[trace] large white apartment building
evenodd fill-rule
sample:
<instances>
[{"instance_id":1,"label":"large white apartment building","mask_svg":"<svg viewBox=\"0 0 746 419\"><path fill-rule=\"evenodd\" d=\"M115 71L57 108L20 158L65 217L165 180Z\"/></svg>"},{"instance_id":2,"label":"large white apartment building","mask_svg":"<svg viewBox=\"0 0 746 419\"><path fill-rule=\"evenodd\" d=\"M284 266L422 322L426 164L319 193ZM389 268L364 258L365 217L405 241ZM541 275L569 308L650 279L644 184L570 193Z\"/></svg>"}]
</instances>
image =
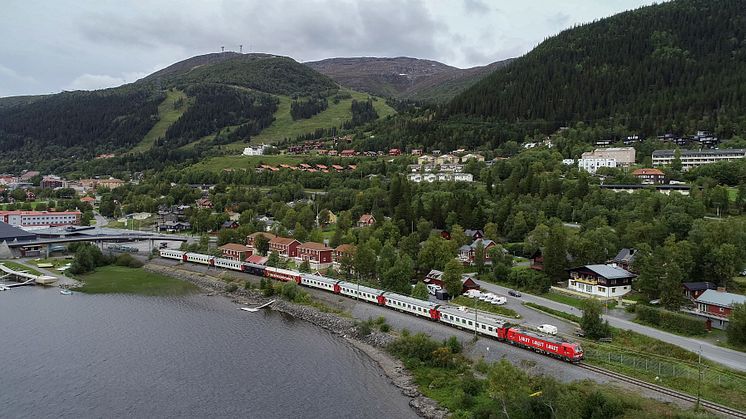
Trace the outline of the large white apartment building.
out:
<instances>
[{"instance_id":1,"label":"large white apartment building","mask_svg":"<svg viewBox=\"0 0 746 419\"><path fill-rule=\"evenodd\" d=\"M680 158L683 170L686 170L703 165L724 161L743 159L746 155L746 149L715 149L713 150L681 150L681 154ZM662 166L671 166L675 157L675 150L654 150L652 156L653 166L659 167Z\"/></svg>"},{"instance_id":2,"label":"large white apartment building","mask_svg":"<svg viewBox=\"0 0 746 419\"><path fill-rule=\"evenodd\" d=\"M407 176L408 180L417 183L426 182L430 183L438 181L443 182L449 181L460 182L473 182L473 175L469 173L449 172L441 172L437 173L429 172L427 173L409 173Z\"/></svg>"},{"instance_id":3,"label":"large white apartment building","mask_svg":"<svg viewBox=\"0 0 746 419\"><path fill-rule=\"evenodd\" d=\"M609 148L598 148L591 152L586 152L582 154L581 159L611 160L612 159L616 161L616 166L602 166L605 167L614 167L618 166L625 167L629 166L635 163L635 149L632 147L613 147Z\"/></svg>"},{"instance_id":4,"label":"large white apartment building","mask_svg":"<svg viewBox=\"0 0 746 419\"><path fill-rule=\"evenodd\" d=\"M596 173L597 170L602 167L609 167L613 168L617 167L617 162L615 159L597 158L582 158L577 160L577 166L582 169L590 173ZM567 165L575 165L575 160L571 159L566 159L562 162Z\"/></svg>"},{"instance_id":5,"label":"large white apartment building","mask_svg":"<svg viewBox=\"0 0 746 419\"><path fill-rule=\"evenodd\" d=\"M79 225L81 218L81 211L58 212L38 211L0 211L0 220L12 226L19 227L43 227L58 226Z\"/></svg>"}]
</instances>

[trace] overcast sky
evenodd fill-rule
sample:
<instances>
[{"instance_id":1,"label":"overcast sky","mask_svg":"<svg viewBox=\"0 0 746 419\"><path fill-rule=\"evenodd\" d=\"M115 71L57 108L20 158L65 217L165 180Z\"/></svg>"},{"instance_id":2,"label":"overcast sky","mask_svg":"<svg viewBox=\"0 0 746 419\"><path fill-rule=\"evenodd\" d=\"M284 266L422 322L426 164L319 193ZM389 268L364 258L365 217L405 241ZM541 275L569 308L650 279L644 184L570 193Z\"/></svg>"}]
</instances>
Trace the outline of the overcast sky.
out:
<instances>
[{"instance_id":1,"label":"overcast sky","mask_svg":"<svg viewBox=\"0 0 746 419\"><path fill-rule=\"evenodd\" d=\"M480 65L524 54L547 37L578 23L583 23L654 2L645 0L452 0L405 1L401 0L185 0L2 0L0 11L0 96L51 93L67 90L104 88L128 83L175 62L196 55L219 51L221 46L237 52L241 43L245 52L264 52L290 56L300 62L333 57L366 56L407 56L431 59L462 68Z\"/></svg>"}]
</instances>

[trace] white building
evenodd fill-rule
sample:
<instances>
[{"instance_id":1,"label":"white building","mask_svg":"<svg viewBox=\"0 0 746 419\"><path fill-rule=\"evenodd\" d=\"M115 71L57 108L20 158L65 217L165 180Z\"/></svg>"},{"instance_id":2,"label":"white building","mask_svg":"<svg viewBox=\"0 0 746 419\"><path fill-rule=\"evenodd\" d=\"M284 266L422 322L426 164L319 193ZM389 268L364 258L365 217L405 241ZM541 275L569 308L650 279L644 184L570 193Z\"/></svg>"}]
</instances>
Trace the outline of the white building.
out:
<instances>
[{"instance_id":1,"label":"white building","mask_svg":"<svg viewBox=\"0 0 746 419\"><path fill-rule=\"evenodd\" d=\"M15 227L51 227L58 226L79 225L81 220L81 211L56 212L40 211L0 211L0 221Z\"/></svg>"},{"instance_id":2,"label":"white building","mask_svg":"<svg viewBox=\"0 0 746 419\"><path fill-rule=\"evenodd\" d=\"M582 154L581 159L593 159L616 160L616 166L627 167L635 163L635 149L632 147L612 147L610 148L600 148L596 149L592 152L586 152Z\"/></svg>"},{"instance_id":3,"label":"white building","mask_svg":"<svg viewBox=\"0 0 746 419\"><path fill-rule=\"evenodd\" d=\"M630 292L632 282L636 276L632 273L618 266L609 264L596 264L592 265L587 265L575 268L569 270L570 276L568 283L568 289L573 291L591 295L596 297L607 298L618 298Z\"/></svg>"},{"instance_id":4,"label":"white building","mask_svg":"<svg viewBox=\"0 0 746 419\"><path fill-rule=\"evenodd\" d=\"M407 176L408 180L417 183L426 182L430 183L438 181L443 182L453 181L456 182L473 182L473 175L469 173L447 172L439 172L437 173L429 172L427 173L409 173Z\"/></svg>"},{"instance_id":5,"label":"white building","mask_svg":"<svg viewBox=\"0 0 746 419\"><path fill-rule=\"evenodd\" d=\"M254 147L250 146L243 149L243 155L250 156L256 156L263 155L266 149L270 148L270 146L262 144L262 145Z\"/></svg>"},{"instance_id":6,"label":"white building","mask_svg":"<svg viewBox=\"0 0 746 419\"><path fill-rule=\"evenodd\" d=\"M598 168L605 167L609 167L613 168L617 167L617 162L615 159L593 158L582 158L577 160L577 167L586 171L590 173L595 173ZM564 159L562 164L569 165L575 165L575 160L571 159Z\"/></svg>"},{"instance_id":7,"label":"white building","mask_svg":"<svg viewBox=\"0 0 746 419\"><path fill-rule=\"evenodd\" d=\"M692 168L707 164L742 159L746 156L746 149L719 149L717 150L681 150L681 156L680 158L683 170L688 170ZM655 150L652 155L653 166L657 167L664 166L671 166L675 158L675 150Z\"/></svg>"}]
</instances>

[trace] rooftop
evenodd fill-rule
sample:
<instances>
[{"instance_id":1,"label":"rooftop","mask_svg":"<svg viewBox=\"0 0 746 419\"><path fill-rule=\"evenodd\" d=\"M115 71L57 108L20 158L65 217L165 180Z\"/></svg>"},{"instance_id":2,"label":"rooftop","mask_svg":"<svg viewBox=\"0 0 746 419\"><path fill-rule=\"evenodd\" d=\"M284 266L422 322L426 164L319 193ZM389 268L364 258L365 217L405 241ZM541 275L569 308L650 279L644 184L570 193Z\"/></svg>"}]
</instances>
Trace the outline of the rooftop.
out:
<instances>
[{"instance_id":1,"label":"rooftop","mask_svg":"<svg viewBox=\"0 0 746 419\"><path fill-rule=\"evenodd\" d=\"M700 156L712 156L723 155L721 156L737 155L746 156L746 149L714 149L712 150L681 150L681 156L693 157ZM676 150L655 150L652 154L653 157L673 157Z\"/></svg>"},{"instance_id":2,"label":"rooftop","mask_svg":"<svg viewBox=\"0 0 746 419\"><path fill-rule=\"evenodd\" d=\"M607 279L614 279L631 278L636 276L634 274L626 270L612 265L600 264L594 264L592 265L585 265L584 268L588 269L601 276Z\"/></svg>"},{"instance_id":3,"label":"rooftop","mask_svg":"<svg viewBox=\"0 0 746 419\"><path fill-rule=\"evenodd\" d=\"M695 300L700 303L710 304L725 307L731 307L735 304L746 304L746 296L737 294L708 289Z\"/></svg>"}]
</instances>

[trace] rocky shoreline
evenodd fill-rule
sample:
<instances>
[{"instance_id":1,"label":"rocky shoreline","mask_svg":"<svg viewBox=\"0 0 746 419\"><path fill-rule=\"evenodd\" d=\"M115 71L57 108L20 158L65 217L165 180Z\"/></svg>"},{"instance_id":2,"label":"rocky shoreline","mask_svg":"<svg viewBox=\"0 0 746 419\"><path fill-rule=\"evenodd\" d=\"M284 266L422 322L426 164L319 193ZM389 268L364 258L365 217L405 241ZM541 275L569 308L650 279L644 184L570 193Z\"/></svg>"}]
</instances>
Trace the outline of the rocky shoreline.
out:
<instances>
[{"instance_id":1,"label":"rocky shoreline","mask_svg":"<svg viewBox=\"0 0 746 419\"><path fill-rule=\"evenodd\" d=\"M410 398L409 406L422 417L436 419L447 418L448 410L439 406L436 401L425 396L419 391L412 375L401 362L387 353L384 348L395 338L386 333L374 332L366 336L360 336L357 331L356 322L352 319L344 318L334 314L322 312L316 308L289 302L278 298L273 305L272 309L309 322L325 329L343 338L350 344L367 355L378 364L393 385L400 389L403 394ZM262 304L270 300L255 290L246 290L241 288L231 293L225 293L226 283L216 277L171 266L166 266L149 263L143 269L156 273L187 281L197 286L210 294L222 295L232 299L236 303L253 305Z\"/></svg>"}]
</instances>

